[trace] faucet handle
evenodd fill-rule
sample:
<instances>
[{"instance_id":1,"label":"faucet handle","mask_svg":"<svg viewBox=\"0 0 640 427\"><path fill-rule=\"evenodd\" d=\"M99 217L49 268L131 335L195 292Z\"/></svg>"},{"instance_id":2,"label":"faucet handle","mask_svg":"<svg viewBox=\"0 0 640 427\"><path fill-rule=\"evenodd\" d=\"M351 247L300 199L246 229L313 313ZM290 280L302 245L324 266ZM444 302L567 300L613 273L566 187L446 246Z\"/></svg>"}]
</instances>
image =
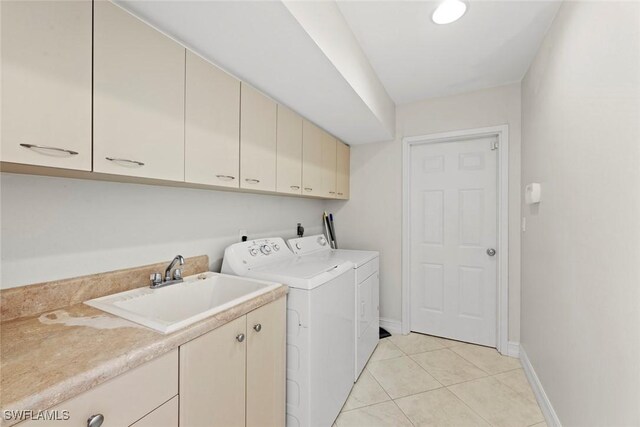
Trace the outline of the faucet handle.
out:
<instances>
[{"instance_id":1,"label":"faucet handle","mask_svg":"<svg viewBox=\"0 0 640 427\"><path fill-rule=\"evenodd\" d=\"M179 269L175 269L173 273L173 279L176 280L182 279L182 269L178 268Z\"/></svg>"},{"instance_id":2,"label":"faucet handle","mask_svg":"<svg viewBox=\"0 0 640 427\"><path fill-rule=\"evenodd\" d=\"M151 286L153 287L158 285L162 283L162 274L160 273L152 273L150 276Z\"/></svg>"}]
</instances>

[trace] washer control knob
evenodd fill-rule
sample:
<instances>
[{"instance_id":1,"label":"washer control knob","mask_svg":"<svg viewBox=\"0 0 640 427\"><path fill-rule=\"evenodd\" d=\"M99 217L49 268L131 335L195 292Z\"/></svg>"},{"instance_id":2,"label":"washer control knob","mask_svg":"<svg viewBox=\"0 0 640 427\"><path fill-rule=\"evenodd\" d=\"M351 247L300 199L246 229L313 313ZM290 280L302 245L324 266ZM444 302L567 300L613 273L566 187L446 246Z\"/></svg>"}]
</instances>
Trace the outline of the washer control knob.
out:
<instances>
[{"instance_id":1,"label":"washer control knob","mask_svg":"<svg viewBox=\"0 0 640 427\"><path fill-rule=\"evenodd\" d=\"M249 252L251 256L256 256L258 254L258 250L255 248L251 248L250 247Z\"/></svg>"},{"instance_id":2,"label":"washer control knob","mask_svg":"<svg viewBox=\"0 0 640 427\"><path fill-rule=\"evenodd\" d=\"M324 246L328 243L327 242L324 236L320 236L318 239L318 243L322 246Z\"/></svg>"},{"instance_id":3,"label":"washer control knob","mask_svg":"<svg viewBox=\"0 0 640 427\"><path fill-rule=\"evenodd\" d=\"M273 246L273 250L275 251L279 251L280 247L278 244L274 244Z\"/></svg>"},{"instance_id":4,"label":"washer control knob","mask_svg":"<svg viewBox=\"0 0 640 427\"><path fill-rule=\"evenodd\" d=\"M300 243L296 243L295 245L297 249L301 249L301 244Z\"/></svg>"},{"instance_id":5,"label":"washer control knob","mask_svg":"<svg viewBox=\"0 0 640 427\"><path fill-rule=\"evenodd\" d=\"M260 251L265 255L269 255L272 251L271 247L269 245L265 244L266 245L261 246Z\"/></svg>"}]
</instances>

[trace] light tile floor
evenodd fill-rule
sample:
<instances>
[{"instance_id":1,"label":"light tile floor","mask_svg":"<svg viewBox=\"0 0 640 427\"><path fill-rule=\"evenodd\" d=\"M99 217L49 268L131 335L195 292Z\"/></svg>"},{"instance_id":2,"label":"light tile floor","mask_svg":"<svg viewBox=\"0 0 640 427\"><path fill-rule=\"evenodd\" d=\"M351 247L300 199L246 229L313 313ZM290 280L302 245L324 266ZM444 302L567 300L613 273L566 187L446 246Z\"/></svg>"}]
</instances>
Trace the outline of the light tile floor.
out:
<instances>
[{"instance_id":1,"label":"light tile floor","mask_svg":"<svg viewBox=\"0 0 640 427\"><path fill-rule=\"evenodd\" d=\"M355 385L334 426L341 427L358 427L449 426L546 427L544 419L518 360L500 355L495 349L419 334L412 333L406 336L397 335L381 340L360 378Z\"/></svg>"}]
</instances>

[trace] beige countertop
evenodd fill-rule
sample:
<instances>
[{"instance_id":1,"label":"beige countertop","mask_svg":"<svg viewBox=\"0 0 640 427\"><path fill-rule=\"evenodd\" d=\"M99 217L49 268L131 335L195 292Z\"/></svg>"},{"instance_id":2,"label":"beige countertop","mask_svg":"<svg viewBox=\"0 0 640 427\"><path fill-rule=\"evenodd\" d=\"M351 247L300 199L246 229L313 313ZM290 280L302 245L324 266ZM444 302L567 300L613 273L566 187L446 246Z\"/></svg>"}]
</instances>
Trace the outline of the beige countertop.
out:
<instances>
[{"instance_id":1,"label":"beige countertop","mask_svg":"<svg viewBox=\"0 0 640 427\"><path fill-rule=\"evenodd\" d=\"M286 295L288 288L284 285L174 333L165 335L80 303L31 316L0 322L0 410L42 410L50 408L91 388L169 351L207 332L223 325L259 307ZM14 423L0 420L0 424L9 426Z\"/></svg>"}]
</instances>

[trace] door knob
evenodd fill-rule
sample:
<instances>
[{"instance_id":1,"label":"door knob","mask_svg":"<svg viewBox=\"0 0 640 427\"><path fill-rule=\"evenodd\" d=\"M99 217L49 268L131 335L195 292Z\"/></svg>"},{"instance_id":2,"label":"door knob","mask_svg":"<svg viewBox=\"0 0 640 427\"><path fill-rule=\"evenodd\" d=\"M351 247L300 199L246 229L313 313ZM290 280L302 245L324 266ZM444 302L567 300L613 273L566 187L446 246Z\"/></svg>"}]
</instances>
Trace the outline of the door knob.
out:
<instances>
[{"instance_id":1,"label":"door knob","mask_svg":"<svg viewBox=\"0 0 640 427\"><path fill-rule=\"evenodd\" d=\"M490 256L494 256L496 254L496 250L492 248L488 248L490 249L487 249L486 253Z\"/></svg>"}]
</instances>

